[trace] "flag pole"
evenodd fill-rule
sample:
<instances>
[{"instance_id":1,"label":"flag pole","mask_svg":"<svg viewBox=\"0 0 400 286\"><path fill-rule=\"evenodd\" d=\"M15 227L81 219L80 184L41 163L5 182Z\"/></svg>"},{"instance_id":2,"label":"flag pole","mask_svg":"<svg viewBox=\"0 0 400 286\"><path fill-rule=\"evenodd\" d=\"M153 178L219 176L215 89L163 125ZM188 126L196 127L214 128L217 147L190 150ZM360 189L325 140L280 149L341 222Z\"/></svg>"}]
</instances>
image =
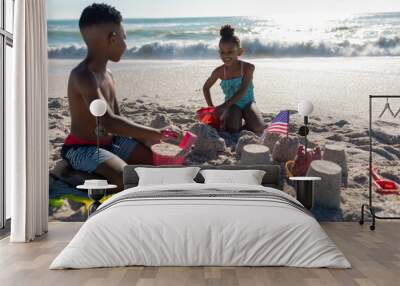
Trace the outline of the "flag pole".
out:
<instances>
[{"instance_id":1,"label":"flag pole","mask_svg":"<svg viewBox=\"0 0 400 286\"><path fill-rule=\"evenodd\" d=\"M288 124L287 135L286 133L288 139L289 131L290 117L290 113L288 109L287 113L288 111Z\"/></svg>"}]
</instances>

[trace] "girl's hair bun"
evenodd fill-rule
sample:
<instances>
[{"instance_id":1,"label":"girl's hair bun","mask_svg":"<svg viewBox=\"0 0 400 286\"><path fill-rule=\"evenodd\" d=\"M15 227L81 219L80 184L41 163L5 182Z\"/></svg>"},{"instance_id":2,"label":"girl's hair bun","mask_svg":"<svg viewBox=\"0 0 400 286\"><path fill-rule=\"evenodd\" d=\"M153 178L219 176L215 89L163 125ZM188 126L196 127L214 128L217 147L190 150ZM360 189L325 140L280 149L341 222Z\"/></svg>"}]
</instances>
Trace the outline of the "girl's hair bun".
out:
<instances>
[{"instance_id":1,"label":"girl's hair bun","mask_svg":"<svg viewBox=\"0 0 400 286\"><path fill-rule=\"evenodd\" d=\"M240 41L238 37L234 34L234 28L230 25L228 24L221 27L220 32L221 39L220 40L220 44L223 43L232 43L236 45L236 46L240 48Z\"/></svg>"},{"instance_id":2,"label":"girl's hair bun","mask_svg":"<svg viewBox=\"0 0 400 286\"><path fill-rule=\"evenodd\" d=\"M225 25L221 27L220 32L220 36L225 39L232 38L234 35L234 28L232 26L228 24L229 25Z\"/></svg>"}]
</instances>

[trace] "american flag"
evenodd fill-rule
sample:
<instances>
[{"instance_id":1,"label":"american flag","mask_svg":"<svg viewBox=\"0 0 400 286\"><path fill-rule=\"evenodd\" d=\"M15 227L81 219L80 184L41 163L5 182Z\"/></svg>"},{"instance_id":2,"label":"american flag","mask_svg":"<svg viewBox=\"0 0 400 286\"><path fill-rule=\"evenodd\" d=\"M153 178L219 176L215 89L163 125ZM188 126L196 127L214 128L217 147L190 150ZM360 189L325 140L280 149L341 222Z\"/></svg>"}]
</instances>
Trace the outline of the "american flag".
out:
<instances>
[{"instance_id":1,"label":"american flag","mask_svg":"<svg viewBox=\"0 0 400 286\"><path fill-rule=\"evenodd\" d=\"M286 135L288 134L289 116L289 110L283 110L273 119L269 127L264 130L264 134L267 133L278 133Z\"/></svg>"}]
</instances>

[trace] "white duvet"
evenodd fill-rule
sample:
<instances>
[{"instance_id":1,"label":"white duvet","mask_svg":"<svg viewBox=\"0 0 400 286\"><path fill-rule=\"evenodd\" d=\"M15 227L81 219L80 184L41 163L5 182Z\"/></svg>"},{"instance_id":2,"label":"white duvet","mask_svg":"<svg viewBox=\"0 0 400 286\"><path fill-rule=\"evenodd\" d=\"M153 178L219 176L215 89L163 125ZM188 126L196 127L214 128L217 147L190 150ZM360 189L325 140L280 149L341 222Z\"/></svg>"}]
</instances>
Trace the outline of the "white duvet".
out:
<instances>
[{"instance_id":1,"label":"white duvet","mask_svg":"<svg viewBox=\"0 0 400 286\"><path fill-rule=\"evenodd\" d=\"M114 196L101 205L97 213L87 220L72 240L51 264L50 269L108 267L135 265L156 266L280 266L350 268L350 264L313 217L296 205L297 201L279 190L260 186L231 184L179 184L161 186L137 187L126 190ZM145 195L149 193L174 191L178 193L186 191L203 193L228 192L263 192L272 199L265 199L261 197L231 196L222 197L214 196L182 196L129 199L130 196Z\"/></svg>"}]
</instances>

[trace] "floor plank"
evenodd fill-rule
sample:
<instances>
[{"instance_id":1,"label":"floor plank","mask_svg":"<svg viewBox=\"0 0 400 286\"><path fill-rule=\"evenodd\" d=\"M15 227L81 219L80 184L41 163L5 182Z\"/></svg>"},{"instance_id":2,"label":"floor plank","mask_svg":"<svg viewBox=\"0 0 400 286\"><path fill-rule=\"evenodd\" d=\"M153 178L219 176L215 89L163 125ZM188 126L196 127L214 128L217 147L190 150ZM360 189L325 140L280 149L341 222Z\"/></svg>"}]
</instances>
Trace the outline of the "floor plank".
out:
<instances>
[{"instance_id":1,"label":"floor plank","mask_svg":"<svg viewBox=\"0 0 400 286\"><path fill-rule=\"evenodd\" d=\"M49 271L48 267L57 254L62 250L79 229L82 223L51 222L49 226L49 233L29 244L10 244L8 238L0 239L0 285L4 286L31 285L54 285L58 286L85 285L125 285L148 286L178 286L182 285L205 286L225 285L234 286L299 285L309 286L326 285L383 286L400 285L398 273L400 273L400 222L379 222L376 231L370 231L367 225L361 226L356 223L349 222L323 223L323 227L330 237L344 253L352 264L353 268L348 270L338 269L314 269L279 267L128 267L96 269Z\"/></svg>"}]
</instances>

